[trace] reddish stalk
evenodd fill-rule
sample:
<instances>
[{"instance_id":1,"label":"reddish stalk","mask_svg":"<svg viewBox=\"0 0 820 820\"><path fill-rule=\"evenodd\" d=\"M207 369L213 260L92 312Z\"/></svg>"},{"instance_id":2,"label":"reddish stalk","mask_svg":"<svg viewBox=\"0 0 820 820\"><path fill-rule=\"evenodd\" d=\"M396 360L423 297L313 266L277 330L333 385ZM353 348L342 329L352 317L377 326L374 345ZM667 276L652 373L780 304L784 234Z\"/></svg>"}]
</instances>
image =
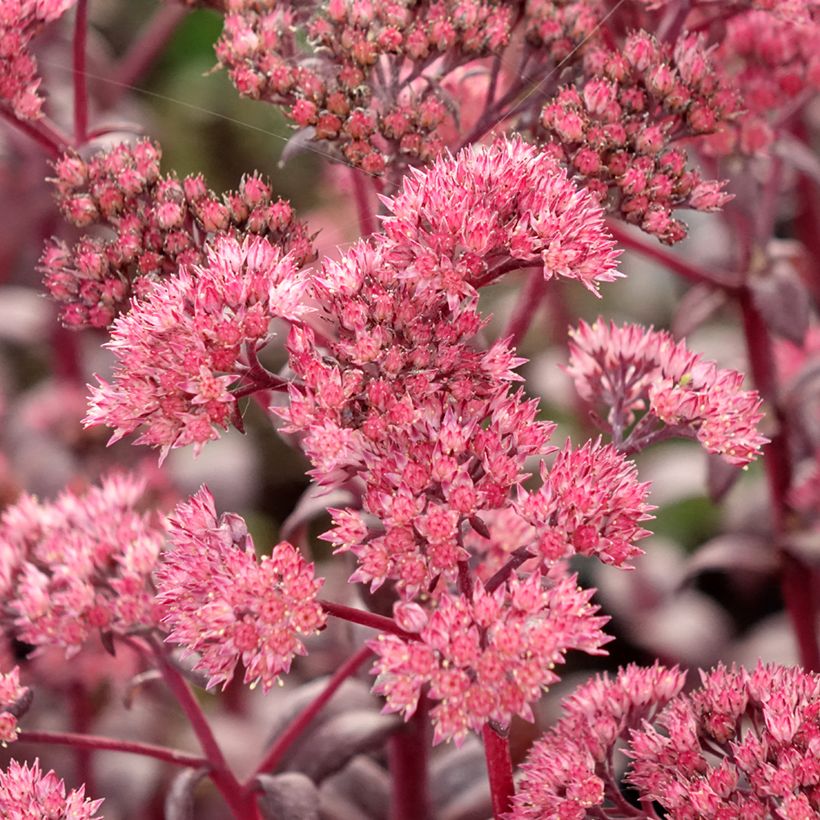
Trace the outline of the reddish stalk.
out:
<instances>
[{"instance_id":1,"label":"reddish stalk","mask_svg":"<svg viewBox=\"0 0 820 820\"><path fill-rule=\"evenodd\" d=\"M511 316L507 327L503 335L509 338L511 345L517 347L525 336L540 306L546 291L547 282L542 275L535 273L528 276L527 280L519 293L518 300Z\"/></svg>"},{"instance_id":2,"label":"reddish stalk","mask_svg":"<svg viewBox=\"0 0 820 820\"><path fill-rule=\"evenodd\" d=\"M209 766L209 761L203 757L194 755L174 749L146 743L122 740L94 735L46 731L23 731L18 736L18 742L25 743L69 746L76 749L112 751L149 757L175 765L196 768Z\"/></svg>"},{"instance_id":3,"label":"reddish stalk","mask_svg":"<svg viewBox=\"0 0 820 820\"><path fill-rule=\"evenodd\" d=\"M422 694L417 710L411 719L391 737L388 746L388 762L391 775L391 795L390 820L429 820L432 816L428 784L428 758L431 745L430 728L427 712L427 698Z\"/></svg>"},{"instance_id":4,"label":"reddish stalk","mask_svg":"<svg viewBox=\"0 0 820 820\"><path fill-rule=\"evenodd\" d=\"M88 121L88 96L86 62L86 46L88 22L88 0L78 0L76 10L73 43L73 75L74 97L74 130L75 144L79 147L87 141Z\"/></svg>"},{"instance_id":5,"label":"reddish stalk","mask_svg":"<svg viewBox=\"0 0 820 820\"><path fill-rule=\"evenodd\" d=\"M719 287L730 292L737 292L740 288L738 282L729 278L727 274L723 273L712 272L688 262L684 259L664 249L656 243L645 240L626 228L621 222L611 219L607 219L607 226L615 239L626 248L639 253L657 262L672 271L695 283Z\"/></svg>"},{"instance_id":6,"label":"reddish stalk","mask_svg":"<svg viewBox=\"0 0 820 820\"><path fill-rule=\"evenodd\" d=\"M745 288L739 295L739 300L751 369L755 383L761 394L775 410L778 429L767 448L764 461L771 496L773 529L781 565L781 590L797 641L801 663L808 671L820 671L820 651L815 630L815 621L817 605L813 588L813 572L796 555L784 549L783 543L787 522L787 506L786 499L792 480L792 468L788 446L788 420L778 403L776 372L768 330L762 317L754 304L751 292Z\"/></svg>"},{"instance_id":7,"label":"reddish stalk","mask_svg":"<svg viewBox=\"0 0 820 820\"><path fill-rule=\"evenodd\" d=\"M164 49L178 27L190 10L183 5L168 5L160 7L137 37L133 44L118 64L113 74L113 84L107 84L107 92L104 100L108 106L113 106L140 78L144 76Z\"/></svg>"},{"instance_id":8,"label":"reddish stalk","mask_svg":"<svg viewBox=\"0 0 820 820\"><path fill-rule=\"evenodd\" d=\"M169 661L161 644L152 641L151 646L159 668L167 685L183 710L202 747L211 769L209 776L238 819L243 820L262 820L255 802L255 797L251 794L245 794L240 783L230 769L214 736L202 710L188 684L178 670Z\"/></svg>"},{"instance_id":9,"label":"reddish stalk","mask_svg":"<svg viewBox=\"0 0 820 820\"><path fill-rule=\"evenodd\" d=\"M320 694L298 714L285 730L273 743L252 775L243 785L243 790L247 792L252 789L256 776L265 772L274 771L292 745L304 732L316 716L332 697L345 680L353 675L372 652L368 647L362 647L335 671Z\"/></svg>"},{"instance_id":10,"label":"reddish stalk","mask_svg":"<svg viewBox=\"0 0 820 820\"><path fill-rule=\"evenodd\" d=\"M366 237L376 232L377 228L373 208L370 199L370 193L368 189L368 183L363 172L355 168L351 167L350 172L352 178L354 199L357 211L361 236Z\"/></svg>"},{"instance_id":11,"label":"reddish stalk","mask_svg":"<svg viewBox=\"0 0 820 820\"><path fill-rule=\"evenodd\" d=\"M514 790L513 771L508 738L500 736L488 723L482 730L493 812L493 816L497 820L510 809Z\"/></svg>"},{"instance_id":12,"label":"reddish stalk","mask_svg":"<svg viewBox=\"0 0 820 820\"><path fill-rule=\"evenodd\" d=\"M48 118L44 117L35 122L19 119L3 105L0 105L0 116L35 142L51 156L56 158L70 145L70 139L64 134Z\"/></svg>"},{"instance_id":13,"label":"reddish stalk","mask_svg":"<svg viewBox=\"0 0 820 820\"><path fill-rule=\"evenodd\" d=\"M399 628L393 619L363 610L324 600L319 600L320 604L327 613L338 618L383 632L387 632L408 640L418 640L418 636Z\"/></svg>"}]
</instances>

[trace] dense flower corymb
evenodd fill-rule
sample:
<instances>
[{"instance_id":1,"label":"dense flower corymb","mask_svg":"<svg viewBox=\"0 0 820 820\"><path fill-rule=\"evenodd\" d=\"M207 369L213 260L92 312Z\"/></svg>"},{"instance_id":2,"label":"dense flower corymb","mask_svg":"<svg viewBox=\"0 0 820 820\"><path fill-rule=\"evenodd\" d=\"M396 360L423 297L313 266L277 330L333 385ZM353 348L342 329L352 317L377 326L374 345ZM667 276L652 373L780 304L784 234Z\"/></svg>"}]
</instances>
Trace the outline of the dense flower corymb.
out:
<instances>
[{"instance_id":1,"label":"dense flower corymb","mask_svg":"<svg viewBox=\"0 0 820 820\"><path fill-rule=\"evenodd\" d=\"M702 686L690 694L680 694L684 676L676 670L627 668L613 682L605 676L585 684L564 702L565 715L532 749L524 766L524 777L509 820L533 820L544 817L583 818L591 808L600 818L623 817L624 797L614 775L623 740L629 743L623 751L632 761L624 781L636 789L641 801L656 801L673 820L720 818L807 820L820 813L820 675L793 668L761 663L752 671L719 666L702 676ZM630 817L646 818L658 816L630 806Z\"/></svg>"},{"instance_id":2,"label":"dense flower corymb","mask_svg":"<svg viewBox=\"0 0 820 820\"><path fill-rule=\"evenodd\" d=\"M141 300L135 300L130 312L116 319L108 346L117 357L113 384L99 378L100 385L92 390L86 425L105 424L114 429L112 442L143 427L137 442L161 447L163 456L172 448L193 444L198 448L218 435L215 428L227 429L237 403L231 389L252 369L257 351L269 340L269 324L274 317L295 318L303 314L302 296L305 281L291 259L263 238L251 237L243 240L222 237L208 252L207 263L159 283ZM241 361L243 345L249 365Z\"/></svg>"},{"instance_id":3,"label":"dense flower corymb","mask_svg":"<svg viewBox=\"0 0 820 820\"><path fill-rule=\"evenodd\" d=\"M433 703L430 715L434 728L434 743L451 739L460 745L470 729L478 731L490 720L507 726L514 714L532 720L531 704L538 700L545 689L559 679L553 670L571 648L598 655L609 638L600 630L608 618L595 615L598 608L590 603L593 591L579 589L575 576L561 576L547 586L537 572L522 581L514 577L491 593L478 584L470 601L465 595L442 594L429 618L418 604L398 604L396 613L398 624L420 636L416 642L385 634L369 644L378 657L372 670L377 676L373 691L386 697L385 712L402 712L407 720L415 711L423 687L429 684L428 695Z\"/></svg>"},{"instance_id":4,"label":"dense flower corymb","mask_svg":"<svg viewBox=\"0 0 820 820\"><path fill-rule=\"evenodd\" d=\"M245 683L258 684L267 692L277 681L280 675L288 671L294 655L306 653L299 636L313 634L324 626L326 617L316 597L323 580L314 578L313 565L307 563L295 547L286 542L277 544L270 555L258 559L243 520L238 516L228 513L217 518L212 495L204 486L186 503L180 504L169 519L170 539L173 547L157 570L158 601L164 614L163 621L170 631L168 640L200 655L194 668L209 674L208 686L225 685L232 679L236 665L241 660L245 670Z\"/></svg>"},{"instance_id":5,"label":"dense flower corymb","mask_svg":"<svg viewBox=\"0 0 820 820\"><path fill-rule=\"evenodd\" d=\"M79 228L96 228L93 235L84 235L71 247L59 239L48 240L40 260L46 287L61 309L61 319L67 327L108 327L116 315L127 308L130 296L144 297L159 279L176 274L181 266L206 264L206 249L218 235L258 235L292 255L299 265L314 256L305 226L294 218L290 203L274 197L271 184L258 174L243 176L238 190L218 195L209 189L201 174L178 179L174 174L161 174L162 148L153 140L141 139L132 144L121 143L86 160L73 150L65 153L54 163L57 203L67 221Z\"/></svg>"},{"instance_id":6,"label":"dense flower corymb","mask_svg":"<svg viewBox=\"0 0 820 820\"><path fill-rule=\"evenodd\" d=\"M65 783L52 770L45 774L41 770L37 759L31 766L11 760L7 768L0 771L0 816L9 820L89 820L97 815L97 811L102 803L103 799L95 800L85 799L84 786L66 793Z\"/></svg>"},{"instance_id":7,"label":"dense flower corymb","mask_svg":"<svg viewBox=\"0 0 820 820\"><path fill-rule=\"evenodd\" d=\"M6 509L0 519L0 598L3 602L2 615L12 625L18 639L37 646L60 646L75 653L95 630L125 634L132 630L156 625L150 576L163 544L163 533L147 514L138 511L145 483L130 476L113 474L81 495L67 490L52 502L42 502L28 494Z\"/></svg>"},{"instance_id":8,"label":"dense flower corymb","mask_svg":"<svg viewBox=\"0 0 820 820\"><path fill-rule=\"evenodd\" d=\"M619 671L615 680L606 675L595 677L576 689L563 703L564 715L532 748L522 768L523 776L518 793L514 799L515 808L509 815L510 820L541 820L548 817L564 820L583 820L589 809L600 807L605 810L622 802L618 785L613 780L613 773L617 771L616 742L628 739L630 731L650 719L683 688L686 676L676 668L669 670L659 666L644 668L631 665ZM636 811L635 817L644 817Z\"/></svg>"},{"instance_id":9,"label":"dense flower corymb","mask_svg":"<svg viewBox=\"0 0 820 820\"><path fill-rule=\"evenodd\" d=\"M718 454L734 465L745 465L756 457L767 440L756 429L763 415L760 410L761 400L757 391L742 391L743 375L737 371L718 368L716 364L688 350L684 342L676 342L669 333L627 324L620 327L599 319L591 325L582 322L571 332L569 372L581 397L595 406L601 404L609 409L607 421L617 445L631 451L639 450L664 433L696 438L708 452Z\"/></svg>"}]
</instances>

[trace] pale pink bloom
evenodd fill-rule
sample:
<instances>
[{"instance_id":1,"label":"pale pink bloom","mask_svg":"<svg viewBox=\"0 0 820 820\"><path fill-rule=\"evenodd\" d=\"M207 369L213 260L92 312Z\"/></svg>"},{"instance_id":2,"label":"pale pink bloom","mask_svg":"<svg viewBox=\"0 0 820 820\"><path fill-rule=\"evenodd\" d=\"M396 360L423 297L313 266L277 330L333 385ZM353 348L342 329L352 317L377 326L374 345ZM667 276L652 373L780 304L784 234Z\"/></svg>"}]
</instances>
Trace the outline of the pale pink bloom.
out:
<instances>
[{"instance_id":1,"label":"pale pink bloom","mask_svg":"<svg viewBox=\"0 0 820 820\"><path fill-rule=\"evenodd\" d=\"M608 407L607 422L618 445L630 451L641 449L663 434L681 435L697 439L709 453L718 453L731 464L745 465L756 457L767 440L756 429L763 415L760 410L761 400L757 392L742 390L743 375L737 371L718 368L716 364L688 351L684 342L676 342L669 333L632 325L617 326L599 319L591 325L582 322L571 332L569 373L574 379L578 392L586 402Z\"/></svg>"},{"instance_id":2,"label":"pale pink bloom","mask_svg":"<svg viewBox=\"0 0 820 820\"><path fill-rule=\"evenodd\" d=\"M193 668L208 674L208 688L229 683L240 660L245 670L244 682L268 690L289 670L294 656L307 653L300 637L313 634L324 627L326 616L316 598L323 581L314 577L313 565L306 562L297 549L285 541L276 545L269 556L257 557L243 520L232 513L217 517L211 493L204 487L187 501L178 505L169 521L171 547L156 572L158 592L157 599L169 634L167 640L182 646L187 652L199 655Z\"/></svg>"},{"instance_id":3,"label":"pale pink bloom","mask_svg":"<svg viewBox=\"0 0 820 820\"><path fill-rule=\"evenodd\" d=\"M631 665L620 670L614 679L606 674L596 677L579 687L563 701L563 717L533 745L522 768L522 778L508 820L541 820L546 817L579 820L588 816L587 810L595 809L603 817L618 817L619 784L612 777L619 770L620 742L628 741L631 731L647 720L651 721L662 707L678 694L684 685L685 674L675 668L667 669L657 664L649 669ZM636 810L635 817L646 817Z\"/></svg>"},{"instance_id":4,"label":"pale pink bloom","mask_svg":"<svg viewBox=\"0 0 820 820\"><path fill-rule=\"evenodd\" d=\"M8 820L85 820L98 816L97 812L103 800L85 799L85 786L66 792L65 784L53 771L43 774L36 759L30 766L12 759L5 770L0 770L0 815Z\"/></svg>"},{"instance_id":5,"label":"pale pink bloom","mask_svg":"<svg viewBox=\"0 0 820 820\"><path fill-rule=\"evenodd\" d=\"M774 815L781 818L812 817L820 813L820 796L816 787L820 777L820 676L798 668L759 663L753 671L719 666L708 673L701 673L702 686L690 695L681 695L662 711L653 725L646 725L631 736L629 755L633 761L627 780L650 800L655 800L675 818L717 817L733 811L736 816L765 818Z\"/></svg>"},{"instance_id":6,"label":"pale pink bloom","mask_svg":"<svg viewBox=\"0 0 820 820\"><path fill-rule=\"evenodd\" d=\"M554 670L571 648L602 655L601 647L610 639L600 630L607 619L596 614L598 608L590 603L593 592L579 589L575 576L564 575L546 585L538 572L525 579L512 578L489 594L480 583L476 586L472 600L461 594L440 594L430 612L407 611L407 605L398 605L397 617L403 625L419 633L415 641L384 634L369 644L378 657L372 670L377 676L373 691L385 697L385 712L401 712L407 720L415 711L423 688L432 702L430 715L434 728L434 743L452 739L460 746L470 730L479 731L491 720L507 727L514 714L532 721L531 706L558 677Z\"/></svg>"},{"instance_id":7,"label":"pale pink bloom","mask_svg":"<svg viewBox=\"0 0 820 820\"><path fill-rule=\"evenodd\" d=\"M232 392L249 368L242 360L243 344L255 352L269 341L269 323L275 316L295 320L307 310L302 303L305 281L290 256L282 256L280 249L259 236L241 240L226 237L218 239L209 250L206 265L180 269L179 275L157 283L143 299L134 300L131 311L115 320L107 347L117 356L112 383L98 377L99 387L92 387L85 425L104 424L114 429L112 442L141 429L137 442L161 448L163 459L170 449L192 444L197 452L206 442L218 437L217 428L227 429L237 406Z\"/></svg>"},{"instance_id":8,"label":"pale pink bloom","mask_svg":"<svg viewBox=\"0 0 820 820\"><path fill-rule=\"evenodd\" d=\"M36 119L42 116L43 99L39 92L41 80L37 72L37 62L30 50L31 41L41 32L45 25L55 20L75 4L76 0L4 0L0 5L0 104L8 105L15 116L21 119Z\"/></svg>"},{"instance_id":9,"label":"pale pink bloom","mask_svg":"<svg viewBox=\"0 0 820 820\"><path fill-rule=\"evenodd\" d=\"M16 740L19 732L18 723L18 718L28 707L31 697L31 690L27 687L20 684L18 667L14 667L9 673L0 673L0 746L4 746Z\"/></svg>"},{"instance_id":10,"label":"pale pink bloom","mask_svg":"<svg viewBox=\"0 0 820 820\"><path fill-rule=\"evenodd\" d=\"M139 509L146 483L128 475L112 474L83 494L65 491L54 502L42 502L27 494L5 510L0 521L0 585L5 619L12 623L18 639L37 646L61 646L74 655L94 631L123 634L157 625L150 577L164 540L161 528Z\"/></svg>"},{"instance_id":11,"label":"pale pink bloom","mask_svg":"<svg viewBox=\"0 0 820 820\"><path fill-rule=\"evenodd\" d=\"M577 279L594 292L599 284L617 279L615 244L604 227L601 210L591 195L578 189L550 156L515 138L496 141L492 146L470 146L455 156L441 155L426 172L405 176L401 191L386 203L393 215L384 220L384 232L394 243L418 242L454 260L476 255L482 262L470 279L480 276L494 257L508 257L522 262L522 267L540 259L545 279L560 276Z\"/></svg>"},{"instance_id":12,"label":"pale pink bloom","mask_svg":"<svg viewBox=\"0 0 820 820\"><path fill-rule=\"evenodd\" d=\"M621 566L643 552L633 543L651 534L640 525L651 518L650 511L654 508L646 502L650 484L638 482L636 466L611 445L602 445L600 441L587 443L573 450L568 441L549 470L543 463L541 469L542 487L531 493L521 493L517 505L521 515L536 529L535 550L549 563L576 554L599 557L604 563Z\"/></svg>"}]
</instances>

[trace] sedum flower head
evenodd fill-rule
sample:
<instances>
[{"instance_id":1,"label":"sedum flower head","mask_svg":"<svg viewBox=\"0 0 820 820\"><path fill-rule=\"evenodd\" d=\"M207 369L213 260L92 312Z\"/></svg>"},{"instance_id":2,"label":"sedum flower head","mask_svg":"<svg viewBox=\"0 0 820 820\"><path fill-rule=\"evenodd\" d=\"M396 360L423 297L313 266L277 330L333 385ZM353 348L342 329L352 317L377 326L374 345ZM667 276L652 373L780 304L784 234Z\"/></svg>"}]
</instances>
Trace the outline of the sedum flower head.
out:
<instances>
[{"instance_id":1,"label":"sedum flower head","mask_svg":"<svg viewBox=\"0 0 820 820\"><path fill-rule=\"evenodd\" d=\"M402 712L406 720L414 713L424 686L433 705L429 713L434 727L434 743L452 739L460 746L469 730L480 731L489 720L507 726L514 714L532 720L531 706L558 677L553 667L564 662L565 653L571 648L602 655L601 648L609 639L600 629L608 619L596 615L597 607L589 603L593 593L579 588L575 577L563 575L547 586L537 572L524 579L512 578L491 593L479 584L471 601L464 595L442 593L429 616L418 604L398 604L395 611L398 624L419 636L416 641L383 634L369 644L378 657L372 670L377 676L373 691L386 697L385 712Z\"/></svg>"},{"instance_id":2,"label":"sedum flower head","mask_svg":"<svg viewBox=\"0 0 820 820\"><path fill-rule=\"evenodd\" d=\"M86 426L105 424L115 430L111 442L140 429L138 442L161 448L163 458L170 449L192 444L198 452L204 443L217 437L216 428L227 429L237 404L231 389L248 369L240 360L244 344L256 352L269 338L269 323L274 317L295 318L305 313L302 304L304 280L291 259L263 238L222 237L209 250L205 265L181 269L179 275L158 283L143 300L134 300L131 311L114 321L111 340L105 345L117 356L112 383L98 377L99 386L92 388Z\"/></svg>"},{"instance_id":3,"label":"sedum flower head","mask_svg":"<svg viewBox=\"0 0 820 820\"><path fill-rule=\"evenodd\" d=\"M42 117L43 98L38 91L41 81L37 71L37 62L30 48L31 42L47 24L57 19L75 4L76 0L3 0L0 6L0 105L7 105L18 119L33 120Z\"/></svg>"},{"instance_id":4,"label":"sedum flower head","mask_svg":"<svg viewBox=\"0 0 820 820\"><path fill-rule=\"evenodd\" d=\"M592 404L603 405L609 409L607 419L617 443L631 450L641 449L657 437L665 425L668 433L696 438L708 452L718 454L731 464L744 465L753 460L767 441L756 429L763 415L760 410L761 400L757 392L742 390L743 375L737 371L718 368L715 363L689 351L684 342L676 342L669 333L627 324L620 327L599 319L591 325L582 322L571 332L569 372L581 397Z\"/></svg>"},{"instance_id":5,"label":"sedum flower head","mask_svg":"<svg viewBox=\"0 0 820 820\"><path fill-rule=\"evenodd\" d=\"M603 215L594 197L567 179L566 173L552 157L519 139L499 139L491 146L470 146L454 156L443 154L427 170L405 176L401 191L386 203L393 215L384 220L384 230L388 238L399 245L402 241L418 243L444 256L478 257L485 265L502 256L521 261L523 266L540 260L546 280L558 276L576 279L595 292L599 283L613 281L621 275L616 271L617 250L603 223Z\"/></svg>"},{"instance_id":6,"label":"sedum flower head","mask_svg":"<svg viewBox=\"0 0 820 820\"><path fill-rule=\"evenodd\" d=\"M294 655L306 654L300 636L313 634L324 627L326 617L316 597L323 580L314 578L313 565L306 562L297 549L285 541L276 545L270 555L258 559L242 518L232 514L216 515L212 494L204 486L187 502L178 505L168 522L172 547L157 570L158 601L169 633L167 640L199 655L194 668L209 674L208 688L229 683L240 660L245 668L244 682L268 691L278 680L280 674L288 672Z\"/></svg>"},{"instance_id":7,"label":"sedum flower head","mask_svg":"<svg viewBox=\"0 0 820 820\"><path fill-rule=\"evenodd\" d=\"M3 601L3 615L13 626L18 639L37 646L61 646L73 655L95 630L125 634L134 630L156 625L150 576L163 543L163 533L147 514L138 511L146 483L125 474L113 474L82 494L66 490L54 502L42 502L28 494L6 509L0 519L0 597Z\"/></svg>"},{"instance_id":8,"label":"sedum flower head","mask_svg":"<svg viewBox=\"0 0 820 820\"><path fill-rule=\"evenodd\" d=\"M86 799L83 785L66 793L65 783L52 770L43 775L38 759L31 766L12 759L5 770L0 770L0 816L9 820L32 820L41 818L51 820L89 820L97 815L98 810L103 801Z\"/></svg>"},{"instance_id":9,"label":"sedum flower head","mask_svg":"<svg viewBox=\"0 0 820 820\"><path fill-rule=\"evenodd\" d=\"M508 820L532 820L545 817L584 818L591 809L598 818L622 818L625 805L621 786L616 780L621 750L632 760L623 781L637 791L641 803L656 802L671 819L682 820L733 817L788 820L816 817L820 811L820 754L820 675L793 668L761 663L752 671L721 666L701 675L701 687L688 694L681 694L685 676L676 669L626 667L614 681L605 676L584 684L564 702L564 717L533 746L523 767L524 776ZM630 816L645 818L658 816L630 806Z\"/></svg>"},{"instance_id":10,"label":"sedum flower head","mask_svg":"<svg viewBox=\"0 0 820 820\"><path fill-rule=\"evenodd\" d=\"M651 534L640 523L651 518L652 506L646 503L650 485L638 482L636 466L611 445L602 445L600 441L587 443L574 450L568 442L549 469L542 464L542 486L536 491L529 493L522 492L517 505L523 517L535 527L537 550L550 563L575 554L598 556L604 563L621 566L643 552L633 543Z\"/></svg>"},{"instance_id":11,"label":"sedum flower head","mask_svg":"<svg viewBox=\"0 0 820 820\"><path fill-rule=\"evenodd\" d=\"M317 302L324 306L329 339L320 343L311 329L293 327L288 344L291 366L297 378L289 385L290 406L278 410L314 465L312 474L319 483L334 485L358 476L364 483L362 511L338 511L328 538L339 551L352 551L359 561L352 579L378 586L391 579L403 598L411 598L441 578L454 581L458 562L469 557L463 541L470 528L481 534L486 528L484 519L512 506L517 488L526 477L525 459L550 453L548 441L554 425L537 421L537 403L512 388L522 361L504 340L482 350L475 340L484 323L478 309L478 288L507 270L532 264L543 268L544 275L576 278L590 288L616 277L614 246L589 195L579 192L552 160L518 140L501 140L489 147L476 147L437 160L426 172L416 172L393 199L384 199L392 215L385 219L383 236L357 244L337 261L327 261L311 283Z\"/></svg>"},{"instance_id":12,"label":"sedum flower head","mask_svg":"<svg viewBox=\"0 0 820 820\"><path fill-rule=\"evenodd\" d=\"M628 739L630 730L647 720L652 720L659 710L681 691L686 675L676 668L667 669L656 664L651 669L630 665L620 670L614 679L606 674L597 676L578 688L563 701L563 715L555 725L533 745L522 768L522 779L508 820L540 820L547 817L565 820L580 820L588 816L587 810L617 808L620 797L617 784L613 784L613 773L618 770L616 745ZM645 817L636 811L635 817ZM606 813L599 816L611 817Z\"/></svg>"}]
</instances>

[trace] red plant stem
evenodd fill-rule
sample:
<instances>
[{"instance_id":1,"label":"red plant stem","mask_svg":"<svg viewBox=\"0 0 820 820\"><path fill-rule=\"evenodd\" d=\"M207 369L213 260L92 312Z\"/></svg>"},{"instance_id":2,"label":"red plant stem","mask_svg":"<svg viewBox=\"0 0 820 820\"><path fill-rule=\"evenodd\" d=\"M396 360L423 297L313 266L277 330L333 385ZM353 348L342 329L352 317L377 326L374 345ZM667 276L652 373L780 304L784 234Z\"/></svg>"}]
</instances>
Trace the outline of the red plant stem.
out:
<instances>
[{"instance_id":1,"label":"red plant stem","mask_svg":"<svg viewBox=\"0 0 820 820\"><path fill-rule=\"evenodd\" d=\"M518 346L526 334L545 295L547 282L540 273L530 273L519 294L518 300L512 314L508 325L503 336L509 338L512 346Z\"/></svg>"},{"instance_id":2,"label":"red plant stem","mask_svg":"<svg viewBox=\"0 0 820 820\"><path fill-rule=\"evenodd\" d=\"M159 668L167 685L183 710L202 747L211 769L209 776L239 820L257 820L260 816L254 796L245 794L240 784L228 766L226 761L201 708L184 678L168 659L162 645L155 641L151 641L151 646Z\"/></svg>"},{"instance_id":3,"label":"red plant stem","mask_svg":"<svg viewBox=\"0 0 820 820\"><path fill-rule=\"evenodd\" d=\"M70 703L72 728L76 734L86 735L92 723L93 717L92 705L84 686L78 681L69 686L68 694ZM75 746L76 776L77 781L85 784L88 793L92 794L96 792L92 754L92 750L84 746Z\"/></svg>"},{"instance_id":4,"label":"red plant stem","mask_svg":"<svg viewBox=\"0 0 820 820\"><path fill-rule=\"evenodd\" d=\"M115 105L123 94L145 75L156 59L162 52L179 25L187 16L189 10L186 6L166 4L160 7L145 27L139 33L134 43L115 68L111 84L106 84L107 92L104 100L109 107Z\"/></svg>"},{"instance_id":5,"label":"red plant stem","mask_svg":"<svg viewBox=\"0 0 820 820\"><path fill-rule=\"evenodd\" d=\"M751 292L746 288L740 292L739 300L751 369L755 383L761 394L775 410L778 429L767 448L764 460L772 503L773 529L779 553L781 576L781 590L797 641L801 663L809 671L820 672L820 657L815 626L817 604L813 587L813 571L797 556L783 549L783 538L787 524L787 496L792 480L792 468L788 446L788 420L778 404L776 372L769 334L765 322L754 304Z\"/></svg>"},{"instance_id":6,"label":"red plant stem","mask_svg":"<svg viewBox=\"0 0 820 820\"><path fill-rule=\"evenodd\" d=\"M19 129L48 153L52 157L57 158L70 144L70 139L55 125L45 116L36 121L20 120L2 104L0 104L0 115L11 125Z\"/></svg>"},{"instance_id":7,"label":"red plant stem","mask_svg":"<svg viewBox=\"0 0 820 820\"><path fill-rule=\"evenodd\" d=\"M252 775L242 786L245 791L252 789L256 776L265 772L273 771L293 744L304 732L315 717L327 703L346 679L353 675L366 659L373 653L367 646L361 648L343 663L330 678L322 691L311 703L307 705L275 740Z\"/></svg>"},{"instance_id":8,"label":"red plant stem","mask_svg":"<svg viewBox=\"0 0 820 820\"><path fill-rule=\"evenodd\" d=\"M88 22L88 0L78 0L76 10L73 44L74 127L75 144L79 147L87 141L88 121L88 96L86 62L86 46Z\"/></svg>"},{"instance_id":9,"label":"red plant stem","mask_svg":"<svg viewBox=\"0 0 820 820\"><path fill-rule=\"evenodd\" d=\"M411 719L391 737L388 746L388 763L391 776L391 789L390 820L429 820L432 816L428 784L428 761L431 744L427 705L427 698L422 694L416 711Z\"/></svg>"},{"instance_id":10,"label":"red plant stem","mask_svg":"<svg viewBox=\"0 0 820 820\"><path fill-rule=\"evenodd\" d=\"M493 816L497 820L510 809L514 792L513 771L508 738L500 736L488 723L482 730L485 752L485 756L490 785Z\"/></svg>"},{"instance_id":11,"label":"red plant stem","mask_svg":"<svg viewBox=\"0 0 820 820\"><path fill-rule=\"evenodd\" d=\"M418 636L400 628L393 619L363 610L324 600L319 600L320 604L327 613L340 619L372 628L376 630L396 635L407 640L418 640Z\"/></svg>"},{"instance_id":12,"label":"red plant stem","mask_svg":"<svg viewBox=\"0 0 820 820\"><path fill-rule=\"evenodd\" d=\"M209 765L208 760L203 757L194 755L174 749L157 745L93 735L47 731L23 731L18 736L18 742L23 743L59 745L80 749L113 751L150 757L175 765L196 768L201 768Z\"/></svg>"},{"instance_id":13,"label":"red plant stem","mask_svg":"<svg viewBox=\"0 0 820 820\"><path fill-rule=\"evenodd\" d=\"M358 215L361 236L366 237L376 232L377 228L369 191L369 181L363 172L351 166L350 171L352 179L354 199Z\"/></svg>"},{"instance_id":14,"label":"red plant stem","mask_svg":"<svg viewBox=\"0 0 820 820\"><path fill-rule=\"evenodd\" d=\"M720 287L729 292L738 291L740 287L736 280L731 279L724 273L712 272L692 264L681 257L667 251L656 243L647 241L630 231L620 222L613 219L608 219L607 226L614 238L627 249L637 252L659 263L668 269L695 283L704 284Z\"/></svg>"}]
</instances>

